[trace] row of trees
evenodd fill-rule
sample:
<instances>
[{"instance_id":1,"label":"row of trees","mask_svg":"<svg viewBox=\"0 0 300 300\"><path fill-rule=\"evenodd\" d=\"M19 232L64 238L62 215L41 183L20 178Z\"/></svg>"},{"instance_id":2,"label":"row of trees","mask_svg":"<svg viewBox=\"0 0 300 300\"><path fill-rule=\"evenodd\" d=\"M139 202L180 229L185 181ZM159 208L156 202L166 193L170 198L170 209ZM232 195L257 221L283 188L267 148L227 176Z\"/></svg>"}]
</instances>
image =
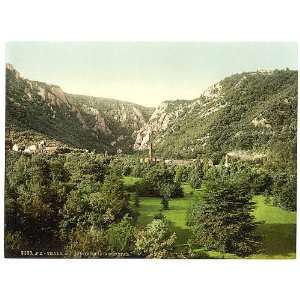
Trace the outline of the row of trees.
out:
<instances>
[{"instance_id":1,"label":"row of trees","mask_svg":"<svg viewBox=\"0 0 300 300\"><path fill-rule=\"evenodd\" d=\"M228 172L237 176L243 177L244 181L248 183L248 189L253 194L265 194L271 204L278 206L284 209L295 211L297 199L296 196L296 187L297 183L295 149L289 151L282 143L281 146L276 149L271 153L269 158L263 165L259 166L253 163L247 162L241 162L237 161L231 164L229 168L224 168ZM176 180L190 183L193 188L200 188L207 179L210 176L213 181L215 174L212 175L211 168L203 161L198 160L189 166L178 166L176 169Z\"/></svg>"}]
</instances>

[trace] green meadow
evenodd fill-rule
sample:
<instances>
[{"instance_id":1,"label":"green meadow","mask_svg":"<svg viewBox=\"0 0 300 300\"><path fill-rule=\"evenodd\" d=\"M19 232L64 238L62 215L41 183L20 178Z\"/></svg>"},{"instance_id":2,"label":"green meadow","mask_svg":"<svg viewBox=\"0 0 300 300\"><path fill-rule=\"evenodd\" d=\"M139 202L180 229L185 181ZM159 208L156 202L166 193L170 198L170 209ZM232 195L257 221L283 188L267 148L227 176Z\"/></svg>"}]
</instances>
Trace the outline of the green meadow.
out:
<instances>
[{"instance_id":1,"label":"green meadow","mask_svg":"<svg viewBox=\"0 0 300 300\"><path fill-rule=\"evenodd\" d=\"M267 259L274 258L279 259L296 258L296 212L291 212L265 203L265 197L261 195L253 196L253 201L257 204L254 211L255 219L259 222L258 231L261 235L263 239L263 248L261 252L248 258ZM177 246L179 247L187 243L191 233L189 228L186 224L187 211L191 206L193 199L201 197L201 190L194 190L189 184L183 184L184 197L169 200L169 210L162 210L161 199L157 197L140 197L140 205L138 209L139 214L138 219L138 226L144 226L151 222L154 216L161 213L165 216L170 223L172 230L176 231L177 239ZM227 253L224 254L216 251L207 251L210 258L238 258L235 255ZM133 177L124 177L124 185L129 186L133 185L141 179ZM200 251L206 250L204 249L197 249Z\"/></svg>"}]
</instances>

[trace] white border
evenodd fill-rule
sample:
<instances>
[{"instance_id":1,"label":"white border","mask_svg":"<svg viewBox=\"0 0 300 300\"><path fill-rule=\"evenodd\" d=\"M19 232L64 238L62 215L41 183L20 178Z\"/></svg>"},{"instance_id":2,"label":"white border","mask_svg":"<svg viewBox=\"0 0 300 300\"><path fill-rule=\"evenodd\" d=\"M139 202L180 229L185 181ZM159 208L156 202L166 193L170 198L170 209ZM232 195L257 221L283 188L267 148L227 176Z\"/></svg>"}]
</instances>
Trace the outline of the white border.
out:
<instances>
[{"instance_id":1,"label":"white border","mask_svg":"<svg viewBox=\"0 0 300 300\"><path fill-rule=\"evenodd\" d=\"M77 1L57 0L48 1L29 0L23 1L9 0L1 2L0 15L1 58L0 63L0 125L1 169L0 186L1 200L3 195L4 135L4 48L6 41L32 40L47 41L82 41L86 40L111 41L299 41L299 1L285 0L220 1L212 0L208 1L144 0ZM295 299L299 292L298 284L300 276L299 259L291 261L221 260L158 261L138 260L3 260L3 207L1 203L1 254L0 279L2 299L120 299L265 299ZM299 232L297 245L299 250Z\"/></svg>"}]
</instances>

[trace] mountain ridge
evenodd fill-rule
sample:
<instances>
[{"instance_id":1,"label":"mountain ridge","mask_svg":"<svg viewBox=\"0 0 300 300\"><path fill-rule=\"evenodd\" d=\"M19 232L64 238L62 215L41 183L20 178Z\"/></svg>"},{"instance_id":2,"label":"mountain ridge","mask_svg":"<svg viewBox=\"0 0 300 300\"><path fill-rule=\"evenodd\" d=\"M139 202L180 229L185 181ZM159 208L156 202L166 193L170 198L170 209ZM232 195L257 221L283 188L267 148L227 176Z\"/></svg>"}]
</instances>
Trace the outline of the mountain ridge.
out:
<instances>
[{"instance_id":1,"label":"mountain ridge","mask_svg":"<svg viewBox=\"0 0 300 300\"><path fill-rule=\"evenodd\" d=\"M249 151L263 153L269 153L277 140L286 136L290 142L295 139L297 124L298 71L282 70L247 72L231 75L214 84L207 89L197 98L190 100L165 100L155 108L146 107L126 101L116 100L109 98L70 94L63 91L59 86L23 79L13 66L7 65L7 127L21 131L32 130L66 144L75 147L111 153L131 153L135 151L145 151L152 142L157 156L167 158L195 158L199 156L206 156L218 161L227 153L242 151Z\"/></svg>"}]
</instances>

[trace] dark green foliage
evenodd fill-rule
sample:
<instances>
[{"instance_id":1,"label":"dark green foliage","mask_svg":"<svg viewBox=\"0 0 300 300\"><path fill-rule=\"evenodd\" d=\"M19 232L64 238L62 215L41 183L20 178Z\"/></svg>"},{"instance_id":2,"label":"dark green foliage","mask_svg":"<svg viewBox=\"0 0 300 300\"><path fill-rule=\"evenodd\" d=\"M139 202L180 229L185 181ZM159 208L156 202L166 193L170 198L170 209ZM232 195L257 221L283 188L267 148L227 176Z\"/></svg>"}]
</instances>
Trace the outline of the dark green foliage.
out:
<instances>
[{"instance_id":1,"label":"dark green foliage","mask_svg":"<svg viewBox=\"0 0 300 300\"><path fill-rule=\"evenodd\" d=\"M137 194L135 192L133 195L133 199L134 205L135 207L139 207L140 205L140 200Z\"/></svg>"},{"instance_id":2,"label":"dark green foliage","mask_svg":"<svg viewBox=\"0 0 300 300\"><path fill-rule=\"evenodd\" d=\"M66 256L79 258L102 257L107 257L107 250L108 244L107 237L105 231L93 228L90 228L86 230L78 229L70 234L68 243L65 247Z\"/></svg>"},{"instance_id":3,"label":"dark green foliage","mask_svg":"<svg viewBox=\"0 0 300 300\"><path fill-rule=\"evenodd\" d=\"M107 231L108 243L109 244L108 249L109 253L115 254L115 256L127 256L133 253L134 249L135 237L135 228L132 223L132 219L127 216L125 216L119 223L111 225Z\"/></svg>"},{"instance_id":4,"label":"dark green foliage","mask_svg":"<svg viewBox=\"0 0 300 300\"><path fill-rule=\"evenodd\" d=\"M142 230L137 233L135 246L135 250L138 255L143 257L152 258L168 258L174 249L174 245L176 240L176 234L171 232L169 228L169 225L167 221L163 219L154 219L151 223L147 225L145 230Z\"/></svg>"},{"instance_id":5,"label":"dark green foliage","mask_svg":"<svg viewBox=\"0 0 300 300\"><path fill-rule=\"evenodd\" d=\"M134 166L133 164L131 175L135 177L141 177L143 174L143 165L138 158L136 161L135 159Z\"/></svg>"},{"instance_id":6,"label":"dark green foliage","mask_svg":"<svg viewBox=\"0 0 300 300\"><path fill-rule=\"evenodd\" d=\"M76 190L72 191L68 197L62 211L61 231L64 238L68 238L68 234L74 230L78 229L85 229L92 227L102 229L108 228L108 226L121 220L126 213L131 213L128 204L128 195L124 193L122 182L118 176L111 174L113 175L107 175L99 190L95 192Z\"/></svg>"},{"instance_id":7,"label":"dark green foliage","mask_svg":"<svg viewBox=\"0 0 300 300\"><path fill-rule=\"evenodd\" d=\"M203 247L223 252L233 253L243 257L254 253L258 251L260 247L260 239L255 231L256 227L252 213L255 204L251 201L251 195L247 183L227 175L217 177L212 181L206 182L206 191L202 199L196 202L191 212L190 223L192 227L194 241Z\"/></svg>"},{"instance_id":8,"label":"dark green foliage","mask_svg":"<svg viewBox=\"0 0 300 300\"><path fill-rule=\"evenodd\" d=\"M29 249L30 245L30 244L25 238L21 231L7 231L5 232L4 249L5 253L5 257L16 257L20 256L20 251L24 250Z\"/></svg>"},{"instance_id":9,"label":"dark green foliage","mask_svg":"<svg viewBox=\"0 0 300 300\"><path fill-rule=\"evenodd\" d=\"M119 175L120 176L127 176L131 174L135 163L135 160L129 156L121 156L111 160L110 164L109 168L110 167L111 172L113 172Z\"/></svg>"},{"instance_id":10,"label":"dark green foliage","mask_svg":"<svg viewBox=\"0 0 300 300\"><path fill-rule=\"evenodd\" d=\"M108 173L108 160L99 155L89 154L71 154L54 156L32 155L27 156L8 152L6 159L5 198L5 250L6 256L19 256L21 250L28 248L35 250L56 249L61 250L66 242L67 251L80 251L87 247L86 251L92 251L87 237L95 238L97 243L99 233L103 235L110 225L120 222L126 214L136 217L128 202L128 196L124 191L123 184L120 178L116 174ZM80 246L76 247L78 238Z\"/></svg>"},{"instance_id":11,"label":"dark green foliage","mask_svg":"<svg viewBox=\"0 0 300 300\"><path fill-rule=\"evenodd\" d=\"M7 241L17 238L20 241L27 241L27 244L36 249L40 249L50 244L55 245L58 240L58 226L60 219L59 213L70 189L67 183L68 175L55 166L54 162L40 156L28 157L22 155L19 157L7 156L5 195L5 223L6 229L9 234ZM61 165L60 160L55 163Z\"/></svg>"},{"instance_id":12,"label":"dark green foliage","mask_svg":"<svg viewBox=\"0 0 300 300\"><path fill-rule=\"evenodd\" d=\"M71 153L66 155L66 158L64 166L66 170L70 175L70 181L76 185L80 182L84 181L88 182L89 181L94 183L99 182L103 182L105 176L107 172L107 168L110 161L106 158L101 155L94 154L88 153L83 154L81 153Z\"/></svg>"},{"instance_id":13,"label":"dark green foliage","mask_svg":"<svg viewBox=\"0 0 300 300\"><path fill-rule=\"evenodd\" d=\"M279 172L281 173L276 173L273 178L273 204L281 207L286 209L295 211L296 210L297 202L297 178L295 174L291 175L285 172Z\"/></svg>"},{"instance_id":14,"label":"dark green foliage","mask_svg":"<svg viewBox=\"0 0 300 300\"><path fill-rule=\"evenodd\" d=\"M137 185L137 194L145 196L161 196L166 195L169 197L179 197L183 195L182 189L180 184L181 183L175 180L175 172L174 168L165 166L164 164L154 164L145 171L142 182Z\"/></svg>"},{"instance_id":15,"label":"dark green foliage","mask_svg":"<svg viewBox=\"0 0 300 300\"><path fill-rule=\"evenodd\" d=\"M237 161L237 162L231 164L228 168L224 168L227 174L234 176L239 180L246 182L248 182L250 190L252 194L259 194L271 191L272 187L272 177L268 171L262 166L257 166L248 162L241 162Z\"/></svg>"},{"instance_id":16,"label":"dark green foliage","mask_svg":"<svg viewBox=\"0 0 300 300\"><path fill-rule=\"evenodd\" d=\"M163 211L164 210L168 210L169 208L169 199L167 195L163 195L162 198L161 202L162 206Z\"/></svg>"},{"instance_id":17,"label":"dark green foliage","mask_svg":"<svg viewBox=\"0 0 300 300\"><path fill-rule=\"evenodd\" d=\"M188 181L194 189L195 188L200 188L201 186L204 175L203 167L204 169L203 163L199 160L197 160L189 169Z\"/></svg>"}]
</instances>

